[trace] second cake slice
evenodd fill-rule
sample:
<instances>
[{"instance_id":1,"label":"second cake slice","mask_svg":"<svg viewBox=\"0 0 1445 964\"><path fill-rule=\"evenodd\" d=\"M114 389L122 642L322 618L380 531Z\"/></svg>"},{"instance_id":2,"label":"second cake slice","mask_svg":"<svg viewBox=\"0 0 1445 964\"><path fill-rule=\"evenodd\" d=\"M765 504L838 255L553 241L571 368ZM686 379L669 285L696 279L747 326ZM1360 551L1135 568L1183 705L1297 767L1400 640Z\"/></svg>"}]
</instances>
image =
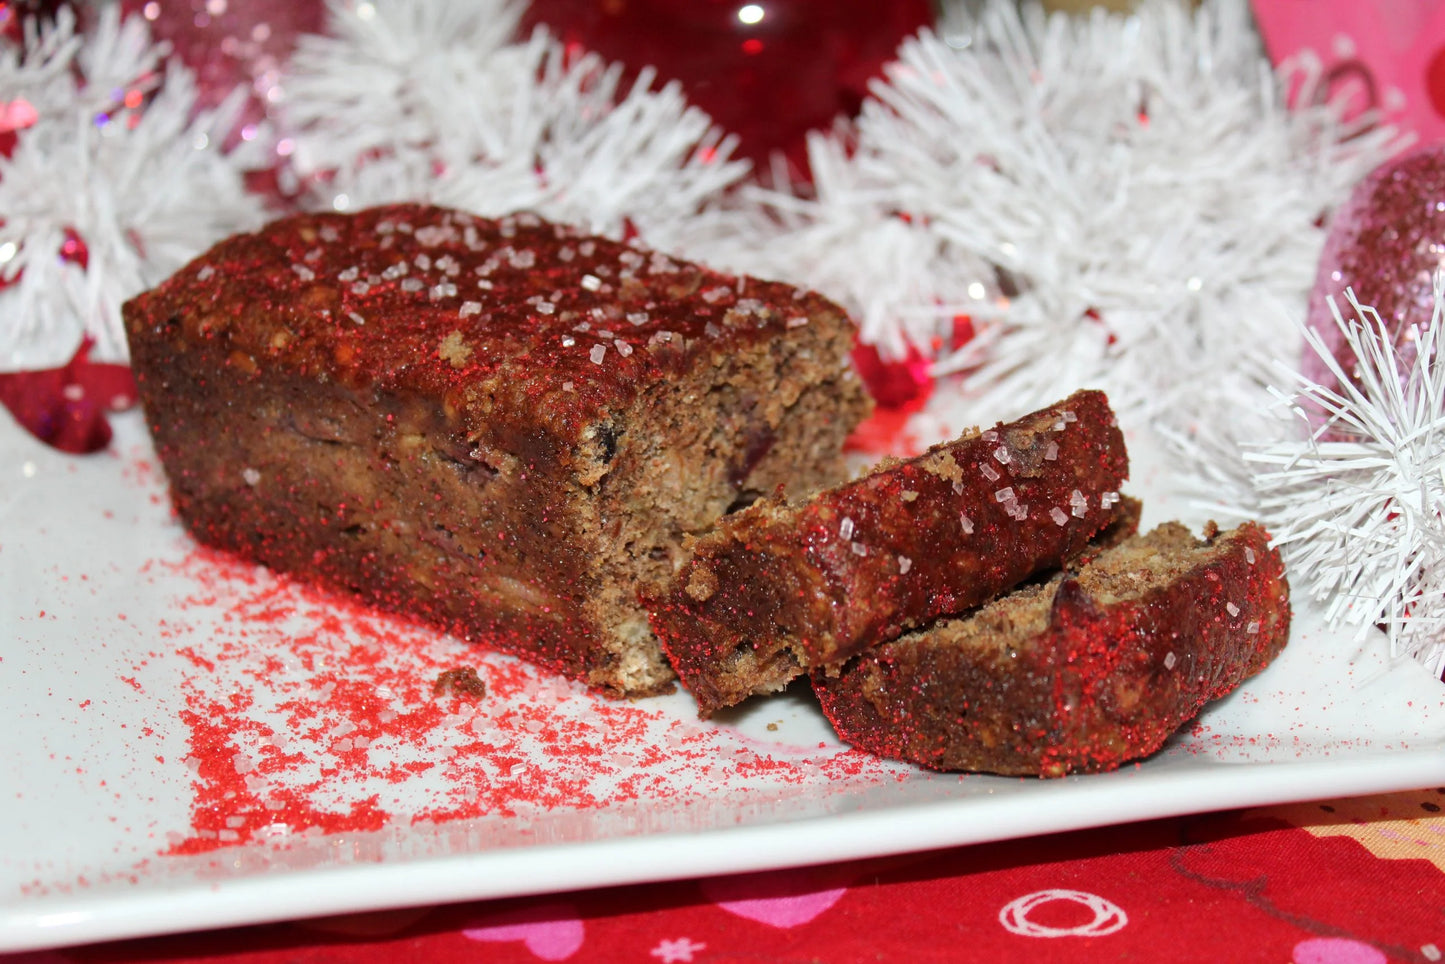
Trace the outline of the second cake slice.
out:
<instances>
[{"instance_id":1,"label":"second cake slice","mask_svg":"<svg viewBox=\"0 0 1445 964\"><path fill-rule=\"evenodd\" d=\"M963 437L794 505L768 498L721 520L713 531L698 540L664 596L652 601L652 624L678 674L696 698L704 716L754 694L776 691L810 668L834 669L861 650L942 616L973 608L1038 572L1060 566L1116 517L1128 466L1124 441L1104 394L1086 390L1014 422Z\"/></svg>"},{"instance_id":2,"label":"second cake slice","mask_svg":"<svg viewBox=\"0 0 1445 964\"><path fill-rule=\"evenodd\" d=\"M1211 523L1201 541L1181 524L1172 522L1102 549L1087 562L1016 590L961 618L944 620L873 649L832 677L814 674L815 689L825 713L842 739L871 753L932 768L1051 777L1108 770L1151 754L1202 708L1266 667L1287 643L1290 621L1289 592L1281 558L1264 529L1252 522L1220 534Z\"/></svg>"}]
</instances>

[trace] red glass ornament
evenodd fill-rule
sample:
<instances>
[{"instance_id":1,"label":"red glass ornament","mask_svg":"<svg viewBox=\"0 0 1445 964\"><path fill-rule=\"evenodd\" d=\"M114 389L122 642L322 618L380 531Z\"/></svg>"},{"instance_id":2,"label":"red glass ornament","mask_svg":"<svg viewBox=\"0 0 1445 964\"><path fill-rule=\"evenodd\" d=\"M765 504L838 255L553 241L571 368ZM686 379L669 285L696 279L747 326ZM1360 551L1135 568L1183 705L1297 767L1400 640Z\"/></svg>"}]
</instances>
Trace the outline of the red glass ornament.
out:
<instances>
[{"instance_id":1,"label":"red glass ornament","mask_svg":"<svg viewBox=\"0 0 1445 964\"><path fill-rule=\"evenodd\" d=\"M931 371L933 361L944 347L946 340L949 351L957 351L975 335L971 316L960 314L953 318L948 339L935 335L930 344L931 353L926 355L914 345L908 344L904 357L900 359L885 357L874 345L858 342L852 352L852 363L877 405L885 409L899 409L910 413L923 407L931 395L935 384Z\"/></svg>"},{"instance_id":2,"label":"red glass ornament","mask_svg":"<svg viewBox=\"0 0 1445 964\"><path fill-rule=\"evenodd\" d=\"M1307 324L1318 332L1347 375L1355 363L1330 312L1328 298L1333 297L1347 321L1354 317L1343 293L1352 288L1360 304L1375 308L1390 334L1404 376L1416 361L1416 344L1412 327L1427 328L1433 316L1433 273L1445 267L1445 145L1436 144L1408 153L1379 167L1357 185L1348 202L1334 215L1308 306ZM1337 388L1336 379L1314 351L1304 351L1301 373L1327 388Z\"/></svg>"},{"instance_id":3,"label":"red glass ornament","mask_svg":"<svg viewBox=\"0 0 1445 964\"><path fill-rule=\"evenodd\" d=\"M936 382L930 372L930 361L912 344L903 359L886 359L873 344L857 343L852 352L853 365L876 404L873 414L853 430L845 444L846 450L875 456L888 455L903 457L916 454L916 442L904 432L910 416L923 408L933 391Z\"/></svg>"},{"instance_id":4,"label":"red glass ornament","mask_svg":"<svg viewBox=\"0 0 1445 964\"><path fill-rule=\"evenodd\" d=\"M680 80L691 102L706 111L718 125L741 138L738 154L765 168L773 151L783 151L798 177L805 172L805 133L828 128L839 114L854 115L864 98L869 80L880 75L901 41L934 20L930 0L760 0L687 0L533 0L522 25L528 32L538 24L547 24L564 42L625 64L632 73L651 64L663 78Z\"/></svg>"},{"instance_id":5,"label":"red glass ornament","mask_svg":"<svg viewBox=\"0 0 1445 964\"><path fill-rule=\"evenodd\" d=\"M88 357L92 342L87 340L80 347L71 361L61 368L33 371L0 373L0 401L22 426L43 442L63 451L80 454L101 450L109 444L113 433L105 415L132 407L137 399L134 379L125 365L91 362Z\"/></svg>"},{"instance_id":6,"label":"red glass ornament","mask_svg":"<svg viewBox=\"0 0 1445 964\"><path fill-rule=\"evenodd\" d=\"M267 116L268 106L276 92L284 67L300 34L321 32L326 24L324 0L121 0L124 14L144 16L155 38L171 43L175 57L196 73L199 109L214 108L238 86L251 90L251 96L227 143L229 147Z\"/></svg>"}]
</instances>

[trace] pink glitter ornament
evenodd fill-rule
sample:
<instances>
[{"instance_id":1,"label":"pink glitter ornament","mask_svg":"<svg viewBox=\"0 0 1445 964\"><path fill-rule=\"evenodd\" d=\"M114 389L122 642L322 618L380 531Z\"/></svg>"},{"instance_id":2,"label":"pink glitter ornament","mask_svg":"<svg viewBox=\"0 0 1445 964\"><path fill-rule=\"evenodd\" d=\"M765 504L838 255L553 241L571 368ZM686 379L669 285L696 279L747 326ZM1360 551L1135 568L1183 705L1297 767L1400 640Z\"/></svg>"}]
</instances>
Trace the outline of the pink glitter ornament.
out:
<instances>
[{"instance_id":1,"label":"pink glitter ornament","mask_svg":"<svg viewBox=\"0 0 1445 964\"><path fill-rule=\"evenodd\" d=\"M805 168L804 136L808 130L828 128L839 114L852 115L861 104L868 82L879 75L901 41L934 20L929 0L764 0L748 3L719 0L534 0L524 17L524 33L544 22L566 43L623 63L633 72L651 64L663 78L680 80L691 102L707 112L718 125L742 139L738 154L765 168L773 151L783 150L798 176Z\"/></svg>"},{"instance_id":2,"label":"pink glitter ornament","mask_svg":"<svg viewBox=\"0 0 1445 964\"><path fill-rule=\"evenodd\" d=\"M1416 361L1414 326L1428 327L1433 314L1433 274L1445 266L1445 145L1432 145L1406 154L1379 167L1358 184L1348 202L1336 214L1328 235L1308 307L1307 322L1321 337L1346 374L1351 372L1355 363L1332 316L1328 299L1333 297L1347 321L1354 314L1345 299L1345 289L1352 289L1361 305L1373 307L1391 334L1403 376ZM1301 373L1326 388L1336 388L1335 379L1319 356L1306 350Z\"/></svg>"}]
</instances>

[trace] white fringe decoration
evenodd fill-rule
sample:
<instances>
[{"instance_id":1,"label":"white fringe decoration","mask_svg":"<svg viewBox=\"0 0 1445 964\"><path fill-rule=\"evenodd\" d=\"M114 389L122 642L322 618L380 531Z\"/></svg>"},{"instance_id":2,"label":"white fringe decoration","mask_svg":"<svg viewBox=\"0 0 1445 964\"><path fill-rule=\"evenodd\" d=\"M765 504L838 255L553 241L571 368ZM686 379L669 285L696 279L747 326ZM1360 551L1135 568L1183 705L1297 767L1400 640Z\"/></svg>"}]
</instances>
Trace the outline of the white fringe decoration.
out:
<instances>
[{"instance_id":1,"label":"white fringe decoration","mask_svg":"<svg viewBox=\"0 0 1445 964\"><path fill-rule=\"evenodd\" d=\"M1189 403L1192 386L1233 368L1240 345L1294 337L1289 329L1263 321L1303 310L1324 233L1316 222L1367 172L1400 146L1390 132L1341 123L1330 105L1286 110L1283 94L1293 80L1274 75L1259 48L1245 0L1205 0L1196 12L1180 1L1150 0L1131 15L1046 16L1040 7L993 0L976 15L953 8L937 35L926 32L904 45L852 129L812 139L815 193L805 201L780 190L757 198L771 208L773 237L715 250L714 257L740 267L793 277L834 296L860 315L863 337L898 355L906 341L927 351L937 336L946 341L956 314L970 314L982 333L956 353L942 352L939 371L969 370L964 385L987 420L1026 411L1082 386L1105 388L1120 410L1142 418L1170 415Z\"/></svg>"},{"instance_id":2,"label":"white fringe decoration","mask_svg":"<svg viewBox=\"0 0 1445 964\"><path fill-rule=\"evenodd\" d=\"M27 23L24 48L0 44L0 97L29 102L39 119L20 133L12 157L0 160L0 364L0 370L47 368L66 363L87 335L95 341L92 358L123 362L129 357L119 314L123 300L161 281L224 235L258 224L261 205L244 190L242 170L265 159L258 142L225 154L221 142L233 125L245 92L239 91L216 110L196 113L197 91L193 74L176 60L161 66L166 50L152 42L143 17L122 18L118 4L95 9L96 23L81 37L72 10L61 5L53 25L40 30ZM88 248L88 269L59 257L67 229L73 230ZM116 101L117 92L139 91L145 102L130 106Z\"/></svg>"},{"instance_id":3,"label":"white fringe decoration","mask_svg":"<svg viewBox=\"0 0 1445 964\"><path fill-rule=\"evenodd\" d=\"M1284 553L1294 590L1320 601L1331 624L1355 626L1362 637L1376 626L1385 632L1393 655L1416 657L1438 676L1445 677L1445 369L1436 353L1445 312L1445 273L1435 278L1433 317L1427 327L1415 323L1404 335L1416 342L1417 360L1408 370L1394 348L1395 337L1373 308L1359 305L1352 291L1346 293L1353 316L1346 320L1333 298L1330 304L1347 349L1338 361L1320 333L1299 324L1300 337L1326 364L1334 384L1321 386L1282 361L1274 364L1288 389L1270 388L1276 404L1241 426L1215 420L1199 422L1187 439L1175 437L1178 448L1212 492L1211 507L1229 516L1259 518Z\"/></svg>"},{"instance_id":4,"label":"white fringe decoration","mask_svg":"<svg viewBox=\"0 0 1445 964\"><path fill-rule=\"evenodd\" d=\"M678 249L687 237L727 232L717 200L747 174L747 163L729 160L736 139L724 136L700 110L689 106L676 82L653 90L654 73L645 69L629 91L620 91L621 65L609 65L594 55L571 56L543 30L524 43L509 43L521 9L510 0L458 4L440 0L377 0L356 4L330 0L331 35L303 37L293 58L282 114L295 142L295 172L314 186L313 204L344 210L397 201L429 201L495 217L524 208L610 236L623 236L629 225L654 247Z\"/></svg>"}]
</instances>

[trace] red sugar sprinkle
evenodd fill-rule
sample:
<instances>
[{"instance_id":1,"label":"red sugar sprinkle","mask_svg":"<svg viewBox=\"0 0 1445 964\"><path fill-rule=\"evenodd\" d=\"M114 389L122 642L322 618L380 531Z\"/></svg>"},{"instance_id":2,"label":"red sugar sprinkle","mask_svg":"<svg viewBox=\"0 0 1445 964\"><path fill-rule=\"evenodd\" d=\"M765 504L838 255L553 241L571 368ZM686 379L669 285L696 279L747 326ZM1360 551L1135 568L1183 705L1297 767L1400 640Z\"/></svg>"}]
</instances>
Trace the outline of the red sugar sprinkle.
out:
<instances>
[{"instance_id":1,"label":"red sugar sprinkle","mask_svg":"<svg viewBox=\"0 0 1445 964\"><path fill-rule=\"evenodd\" d=\"M526 816L554 810L599 810L629 803L702 800L721 793L770 800L815 790L822 782L845 791L897 781L910 771L858 751L820 742L816 749L769 743L677 713L675 706L610 701L512 658L461 642L210 550L196 549L174 567L194 588L177 606L183 618L160 627L190 668L181 685L193 791L190 834L171 836L167 854L194 854L250 842L282 845L296 834L370 832L392 824L473 819L485 815ZM487 695L436 694L433 687L440 672L474 666Z\"/></svg>"}]
</instances>

